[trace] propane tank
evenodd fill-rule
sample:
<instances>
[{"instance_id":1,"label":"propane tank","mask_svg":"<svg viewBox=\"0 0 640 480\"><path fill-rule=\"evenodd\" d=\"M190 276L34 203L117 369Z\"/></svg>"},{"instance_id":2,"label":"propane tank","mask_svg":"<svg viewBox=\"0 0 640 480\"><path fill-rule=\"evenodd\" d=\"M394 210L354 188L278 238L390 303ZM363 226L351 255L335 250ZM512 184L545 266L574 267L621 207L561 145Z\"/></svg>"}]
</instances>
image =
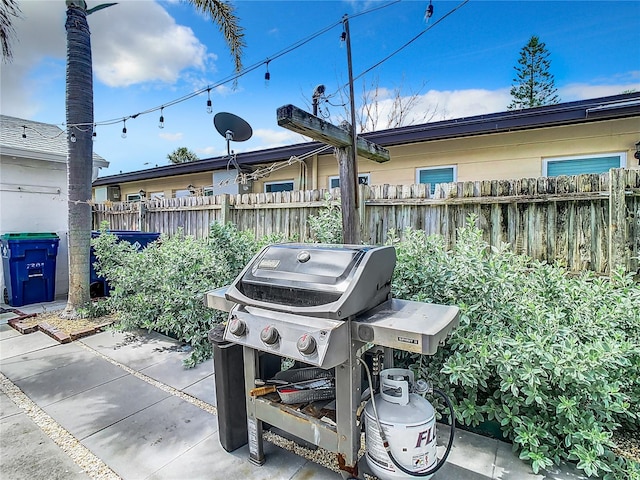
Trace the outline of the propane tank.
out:
<instances>
[{"instance_id":1,"label":"propane tank","mask_svg":"<svg viewBox=\"0 0 640 480\"><path fill-rule=\"evenodd\" d=\"M407 369L387 369L380 372L380 393L375 395L375 410L370 399L365 408L365 428L366 458L368 466L377 477L383 480L415 478L396 467L385 450L378 428L379 421L389 445L392 455L401 466L412 472L418 473L425 472L437 463L436 425L435 413L432 405L420 395L411 392L414 382L414 373ZM421 478L431 478L432 474ZM375 415L377 409L378 421Z\"/></svg>"}]
</instances>

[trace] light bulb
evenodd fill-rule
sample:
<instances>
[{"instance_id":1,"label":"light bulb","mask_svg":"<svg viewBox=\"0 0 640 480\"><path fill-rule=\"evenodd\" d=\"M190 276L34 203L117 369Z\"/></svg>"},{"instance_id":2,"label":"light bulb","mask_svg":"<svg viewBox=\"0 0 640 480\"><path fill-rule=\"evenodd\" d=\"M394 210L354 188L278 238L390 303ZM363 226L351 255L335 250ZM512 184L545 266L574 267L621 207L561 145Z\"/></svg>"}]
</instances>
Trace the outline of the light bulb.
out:
<instances>
[{"instance_id":1,"label":"light bulb","mask_svg":"<svg viewBox=\"0 0 640 480\"><path fill-rule=\"evenodd\" d=\"M76 138L75 134L72 132L70 136L70 139L71 143L75 143L77 139Z\"/></svg>"},{"instance_id":2,"label":"light bulb","mask_svg":"<svg viewBox=\"0 0 640 480\"><path fill-rule=\"evenodd\" d=\"M123 127L121 137L124 138L122 139L127 138L127 131L126 127Z\"/></svg>"},{"instance_id":3,"label":"light bulb","mask_svg":"<svg viewBox=\"0 0 640 480\"><path fill-rule=\"evenodd\" d=\"M212 106L212 102L209 98L207 101L207 108L206 110L208 114L211 114L213 111Z\"/></svg>"},{"instance_id":4,"label":"light bulb","mask_svg":"<svg viewBox=\"0 0 640 480\"><path fill-rule=\"evenodd\" d=\"M162 114L159 119L159 123L158 126L160 129L164 128L164 117Z\"/></svg>"}]
</instances>

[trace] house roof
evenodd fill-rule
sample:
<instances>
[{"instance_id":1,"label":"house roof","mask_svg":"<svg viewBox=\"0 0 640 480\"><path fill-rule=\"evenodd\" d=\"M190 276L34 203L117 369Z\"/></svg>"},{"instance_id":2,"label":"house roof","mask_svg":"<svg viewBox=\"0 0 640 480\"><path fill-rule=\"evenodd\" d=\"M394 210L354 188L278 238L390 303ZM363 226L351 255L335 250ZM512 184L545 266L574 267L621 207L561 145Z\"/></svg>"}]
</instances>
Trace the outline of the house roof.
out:
<instances>
[{"instance_id":1,"label":"house roof","mask_svg":"<svg viewBox=\"0 0 640 480\"><path fill-rule=\"evenodd\" d=\"M384 147L447 139L574 124L628 117L640 116L640 92L564 103L548 106L467 117L364 133L363 137ZM187 163L159 167L98 178L92 185L99 186L210 171L226 168L229 159L226 155ZM252 165L268 163L306 154L322 145L318 141L237 154L237 162L241 165Z\"/></svg>"},{"instance_id":2,"label":"house roof","mask_svg":"<svg viewBox=\"0 0 640 480\"><path fill-rule=\"evenodd\" d=\"M33 121L4 115L0 115L0 147L2 155L30 158L47 161L66 163L68 146L65 131L56 125ZM99 155L93 152L93 167L108 167L109 163ZM27 135L23 139L23 133Z\"/></svg>"}]
</instances>

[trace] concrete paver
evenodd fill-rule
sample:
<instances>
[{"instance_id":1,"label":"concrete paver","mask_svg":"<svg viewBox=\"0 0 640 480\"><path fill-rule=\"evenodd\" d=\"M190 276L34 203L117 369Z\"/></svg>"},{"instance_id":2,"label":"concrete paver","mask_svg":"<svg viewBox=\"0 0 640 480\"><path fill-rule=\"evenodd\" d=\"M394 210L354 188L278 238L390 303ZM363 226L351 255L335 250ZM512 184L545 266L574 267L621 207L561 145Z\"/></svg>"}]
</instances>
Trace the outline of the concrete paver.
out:
<instances>
[{"instance_id":1,"label":"concrete paver","mask_svg":"<svg viewBox=\"0 0 640 480\"><path fill-rule=\"evenodd\" d=\"M0 341L13 337L20 336L21 334L16 330L7 324L5 323L0 323Z\"/></svg>"},{"instance_id":2,"label":"concrete paver","mask_svg":"<svg viewBox=\"0 0 640 480\"><path fill-rule=\"evenodd\" d=\"M82 443L104 461L123 478L136 479L145 478L183 454L208 437L217 432L217 418L177 397L171 396L118 422L84 439Z\"/></svg>"},{"instance_id":3,"label":"concrete paver","mask_svg":"<svg viewBox=\"0 0 640 480\"><path fill-rule=\"evenodd\" d=\"M81 339L82 343L119 362L135 370L140 370L161 362L165 357L164 353L176 351L176 342L168 337L154 332L147 332L143 329L133 332L127 332L107 331Z\"/></svg>"},{"instance_id":4,"label":"concrete paver","mask_svg":"<svg viewBox=\"0 0 640 480\"><path fill-rule=\"evenodd\" d=\"M12 336L10 338L2 339L0 342L0 361L4 362L5 360L9 358L43 349L50 347L59 345L58 342L45 334L38 331L28 335Z\"/></svg>"},{"instance_id":5,"label":"concrete paver","mask_svg":"<svg viewBox=\"0 0 640 480\"><path fill-rule=\"evenodd\" d=\"M41 429L18 407L2 392L0 392L0 453L0 474L2 478L14 480L83 480L91 478L63 452L45 432Z\"/></svg>"},{"instance_id":6,"label":"concrete paver","mask_svg":"<svg viewBox=\"0 0 640 480\"><path fill-rule=\"evenodd\" d=\"M61 345L56 342L52 347L25 353L2 360L2 372L13 381L15 381L35 375L41 374L72 363L85 360L91 357L85 349L75 343L70 343Z\"/></svg>"},{"instance_id":7,"label":"concrete paver","mask_svg":"<svg viewBox=\"0 0 640 480\"><path fill-rule=\"evenodd\" d=\"M164 356L163 360L153 365L140 370L140 372L152 378L177 389L182 390L206 378L210 378L213 383L213 365L213 361L209 360L200 364L193 368L185 368L181 362L189 355L182 353L171 352L172 354Z\"/></svg>"},{"instance_id":8,"label":"concrete paver","mask_svg":"<svg viewBox=\"0 0 640 480\"><path fill-rule=\"evenodd\" d=\"M89 352L85 352L83 360L70 363L39 374L19 379L14 382L25 394L40 406L43 407L128 374L120 368L97 357Z\"/></svg>"},{"instance_id":9,"label":"concrete paver","mask_svg":"<svg viewBox=\"0 0 640 480\"><path fill-rule=\"evenodd\" d=\"M183 390L184 392L209 404L215 406L216 402L215 379L215 375L211 375L191 385Z\"/></svg>"},{"instance_id":10,"label":"concrete paver","mask_svg":"<svg viewBox=\"0 0 640 480\"><path fill-rule=\"evenodd\" d=\"M152 386L145 382L131 375L125 375L49 405L43 408L47 413L77 438L81 440L110 426L169 397L170 394ZM128 400L124 403L121 398L123 392L127 392Z\"/></svg>"}]
</instances>

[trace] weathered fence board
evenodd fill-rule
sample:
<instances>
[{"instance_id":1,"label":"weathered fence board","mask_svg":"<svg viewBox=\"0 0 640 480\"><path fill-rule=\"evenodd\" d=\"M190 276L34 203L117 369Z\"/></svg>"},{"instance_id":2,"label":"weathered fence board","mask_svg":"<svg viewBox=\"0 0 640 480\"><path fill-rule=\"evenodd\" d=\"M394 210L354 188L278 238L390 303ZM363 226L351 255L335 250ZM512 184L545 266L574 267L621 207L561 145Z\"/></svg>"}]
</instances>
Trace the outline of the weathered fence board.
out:
<instances>
[{"instance_id":1,"label":"weathered fence board","mask_svg":"<svg viewBox=\"0 0 640 480\"><path fill-rule=\"evenodd\" d=\"M438 184L432 196L428 185L380 185L360 187L362 242L372 244L386 243L388 232L393 228L401 237L407 228L424 230L428 234L442 235L448 248L455 244L457 229L464 225L469 215L474 214L486 241L494 247L508 242L516 253L523 253L540 260L563 264L572 270L593 270L600 273L608 273L612 266L624 265L630 271L638 270L640 250L640 171L636 169L613 169L607 174L532 178L510 181L500 180ZM232 222L241 230L249 230L259 238L276 233L302 241L312 238L307 220L325 206L328 198L335 203L339 202L340 189L334 189L166 199L155 199L144 202L99 204L93 206L94 228L99 228L101 222L106 221L112 230L145 230L175 235L180 228L188 235L207 237L210 224L214 222Z\"/></svg>"}]
</instances>

